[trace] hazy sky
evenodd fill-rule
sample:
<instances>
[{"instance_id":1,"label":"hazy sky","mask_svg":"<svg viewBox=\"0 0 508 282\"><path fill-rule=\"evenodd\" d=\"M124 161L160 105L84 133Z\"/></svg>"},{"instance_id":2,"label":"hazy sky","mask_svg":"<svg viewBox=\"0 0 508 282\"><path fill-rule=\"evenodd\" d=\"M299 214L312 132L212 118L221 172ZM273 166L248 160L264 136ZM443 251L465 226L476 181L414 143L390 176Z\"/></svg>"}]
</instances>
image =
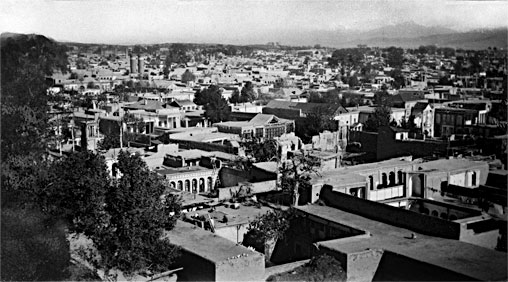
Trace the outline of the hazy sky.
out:
<instances>
[{"instance_id":1,"label":"hazy sky","mask_svg":"<svg viewBox=\"0 0 508 282\"><path fill-rule=\"evenodd\" d=\"M370 29L385 25L411 21L426 26L443 26L461 31L478 28L503 27L508 26L508 1L467 1L445 0L439 1L383 0L247 0L55 0L0 0L0 32L36 33L45 35L58 40L95 43L116 43L123 44L146 43L183 42L238 43L242 44L278 41L278 34L301 30Z\"/></svg>"}]
</instances>

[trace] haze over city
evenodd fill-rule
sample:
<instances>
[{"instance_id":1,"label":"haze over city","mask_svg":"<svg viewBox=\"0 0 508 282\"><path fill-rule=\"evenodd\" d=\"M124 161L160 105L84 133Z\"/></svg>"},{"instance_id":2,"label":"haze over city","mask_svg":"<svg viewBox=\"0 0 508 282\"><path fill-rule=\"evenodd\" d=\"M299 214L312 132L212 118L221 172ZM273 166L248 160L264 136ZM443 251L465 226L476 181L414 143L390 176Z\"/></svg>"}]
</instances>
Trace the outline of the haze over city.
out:
<instances>
[{"instance_id":1,"label":"haze over city","mask_svg":"<svg viewBox=\"0 0 508 282\"><path fill-rule=\"evenodd\" d=\"M428 27L441 27L462 32L475 29L507 27L508 1L312 1L278 1L254 0L232 1L228 0L210 1L196 0L162 1L151 0L147 1L105 1L101 0L83 1L8 1L2 1L0 12L0 20L1 32L34 33L46 35L60 41L115 44L146 44L176 42L251 44L271 42L270 41L295 44L308 44L306 36L297 36L303 32L309 33L365 31L383 26L400 24L408 22Z\"/></svg>"}]
</instances>

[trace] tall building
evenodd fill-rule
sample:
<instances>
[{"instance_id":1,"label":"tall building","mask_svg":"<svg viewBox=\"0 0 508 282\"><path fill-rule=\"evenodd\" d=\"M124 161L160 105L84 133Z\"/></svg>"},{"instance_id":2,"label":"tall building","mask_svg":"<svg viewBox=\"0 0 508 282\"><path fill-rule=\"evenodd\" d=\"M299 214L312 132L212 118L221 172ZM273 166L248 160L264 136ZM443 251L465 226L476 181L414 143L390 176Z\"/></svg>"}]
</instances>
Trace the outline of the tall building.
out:
<instances>
[{"instance_id":1,"label":"tall building","mask_svg":"<svg viewBox=\"0 0 508 282\"><path fill-rule=\"evenodd\" d=\"M138 72L140 75L140 77L143 73L144 71L144 60L139 54L138 56Z\"/></svg>"},{"instance_id":2,"label":"tall building","mask_svg":"<svg viewBox=\"0 0 508 282\"><path fill-rule=\"evenodd\" d=\"M138 66L136 61L136 57L132 56L132 55L131 53L130 60L130 72L131 74L138 73Z\"/></svg>"}]
</instances>

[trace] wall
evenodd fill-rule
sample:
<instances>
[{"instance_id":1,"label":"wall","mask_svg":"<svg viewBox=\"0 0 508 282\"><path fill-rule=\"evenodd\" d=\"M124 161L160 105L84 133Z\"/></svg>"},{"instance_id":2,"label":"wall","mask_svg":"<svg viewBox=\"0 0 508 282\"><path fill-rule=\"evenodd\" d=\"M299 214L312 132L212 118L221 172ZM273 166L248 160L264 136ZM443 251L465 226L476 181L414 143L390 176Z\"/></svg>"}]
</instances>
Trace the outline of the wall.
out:
<instances>
[{"instance_id":1,"label":"wall","mask_svg":"<svg viewBox=\"0 0 508 282\"><path fill-rule=\"evenodd\" d=\"M265 181L252 183L241 183L237 186L226 187L222 188L218 188L218 200L224 200L231 199L233 194L237 194L239 190L244 189L244 191L247 192L245 189L250 188L250 193L253 194L261 193L275 190L277 189L276 184L276 180Z\"/></svg>"},{"instance_id":2,"label":"wall","mask_svg":"<svg viewBox=\"0 0 508 282\"><path fill-rule=\"evenodd\" d=\"M261 110L263 114L272 114L280 118L289 119L296 119L300 117L300 110L298 109L294 109L274 108L269 108L265 107Z\"/></svg>"},{"instance_id":3,"label":"wall","mask_svg":"<svg viewBox=\"0 0 508 282\"><path fill-rule=\"evenodd\" d=\"M335 192L328 186L324 186L320 193L320 199L324 201L327 205L362 216L396 226L409 229L424 234L453 239L459 239L460 233L460 224L424 215L411 211L394 207L388 205L354 197L344 194Z\"/></svg>"},{"instance_id":4,"label":"wall","mask_svg":"<svg viewBox=\"0 0 508 282\"><path fill-rule=\"evenodd\" d=\"M387 251L385 251L380 261L377 269L372 281L466 281L477 280L470 277L442 268L406 257L398 254Z\"/></svg>"},{"instance_id":5,"label":"wall","mask_svg":"<svg viewBox=\"0 0 508 282\"><path fill-rule=\"evenodd\" d=\"M228 167L223 167L220 171L219 176L223 187L229 187L236 186L242 182L249 182L253 183L267 181L272 180L276 180L277 178L276 174L259 169L253 166L250 171L244 171Z\"/></svg>"},{"instance_id":6,"label":"wall","mask_svg":"<svg viewBox=\"0 0 508 282\"><path fill-rule=\"evenodd\" d=\"M446 143L427 140L395 140L395 133L388 127L379 128L376 150L377 156L377 160L383 160L400 156L411 155L415 158L432 155L433 153L440 154L444 154L446 151Z\"/></svg>"},{"instance_id":7,"label":"wall","mask_svg":"<svg viewBox=\"0 0 508 282\"><path fill-rule=\"evenodd\" d=\"M230 259L224 261L216 264L215 273L216 275L214 281L263 281L265 269L265 263L263 255L250 255Z\"/></svg>"},{"instance_id":8,"label":"wall","mask_svg":"<svg viewBox=\"0 0 508 282\"><path fill-rule=\"evenodd\" d=\"M219 144L210 143L198 142L194 141L178 140L171 139L171 142L179 144L180 148L183 149L198 149L206 151L216 151L228 153L233 154L238 154L239 151L237 147L233 147Z\"/></svg>"},{"instance_id":9,"label":"wall","mask_svg":"<svg viewBox=\"0 0 508 282\"><path fill-rule=\"evenodd\" d=\"M178 277L178 281L216 281L215 265L213 262L186 250L181 248L181 255L176 261L174 268L183 267L183 269L177 273Z\"/></svg>"},{"instance_id":10,"label":"wall","mask_svg":"<svg viewBox=\"0 0 508 282\"><path fill-rule=\"evenodd\" d=\"M500 228L501 224L506 226L506 222L502 223L491 219L490 220L486 220L467 224L463 224L461 232L460 241L469 243L491 249L496 249L498 246L498 239L500 235Z\"/></svg>"},{"instance_id":11,"label":"wall","mask_svg":"<svg viewBox=\"0 0 508 282\"><path fill-rule=\"evenodd\" d=\"M347 277L347 281L370 282L373 278L375 274L384 252L383 250L365 250L365 251L357 253L347 255L347 264L346 269Z\"/></svg>"},{"instance_id":12,"label":"wall","mask_svg":"<svg viewBox=\"0 0 508 282\"><path fill-rule=\"evenodd\" d=\"M247 228L250 225L247 223L243 224L239 224L229 225L218 228L215 229L215 234L222 237L227 239L234 243L239 243L243 242L244 236L248 231Z\"/></svg>"}]
</instances>

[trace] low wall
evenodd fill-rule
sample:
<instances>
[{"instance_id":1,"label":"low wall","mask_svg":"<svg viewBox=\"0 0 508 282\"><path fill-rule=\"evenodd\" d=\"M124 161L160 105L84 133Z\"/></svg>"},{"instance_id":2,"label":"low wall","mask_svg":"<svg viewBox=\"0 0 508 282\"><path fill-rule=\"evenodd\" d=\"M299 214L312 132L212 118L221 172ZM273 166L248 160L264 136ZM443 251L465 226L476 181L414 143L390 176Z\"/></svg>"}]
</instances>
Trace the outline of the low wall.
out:
<instances>
[{"instance_id":1,"label":"low wall","mask_svg":"<svg viewBox=\"0 0 508 282\"><path fill-rule=\"evenodd\" d=\"M219 176L222 186L227 187L237 186L241 183L245 182L258 183L266 181L275 180L277 179L277 175L274 173L259 169L254 167L249 171L245 171L232 168L228 167L224 167L219 171Z\"/></svg>"},{"instance_id":2,"label":"low wall","mask_svg":"<svg viewBox=\"0 0 508 282\"><path fill-rule=\"evenodd\" d=\"M320 193L320 199L324 201L327 205L349 212L375 220L396 226L409 229L420 233L435 236L452 239L460 239L461 224L421 214L415 212L363 199L332 191L332 187L328 186L324 186Z\"/></svg>"},{"instance_id":3,"label":"low wall","mask_svg":"<svg viewBox=\"0 0 508 282\"><path fill-rule=\"evenodd\" d=\"M235 195L243 188L246 194L248 188L250 190L250 194L254 194L267 192L276 190L276 180L270 180L261 182L240 184L238 186L234 186L222 188L218 188L218 200L226 200L230 199Z\"/></svg>"},{"instance_id":4,"label":"low wall","mask_svg":"<svg viewBox=\"0 0 508 282\"><path fill-rule=\"evenodd\" d=\"M238 148L219 144L209 143L200 142L184 140L179 140L171 139L171 142L179 144L180 148L183 149L198 149L206 151L216 151L223 152L231 154L238 154Z\"/></svg>"},{"instance_id":5,"label":"low wall","mask_svg":"<svg viewBox=\"0 0 508 282\"><path fill-rule=\"evenodd\" d=\"M303 260L284 264L274 266L265 268L265 276L264 281L266 281L270 276L279 274L287 272L304 265L310 261L310 259L305 259L307 260Z\"/></svg>"}]
</instances>

